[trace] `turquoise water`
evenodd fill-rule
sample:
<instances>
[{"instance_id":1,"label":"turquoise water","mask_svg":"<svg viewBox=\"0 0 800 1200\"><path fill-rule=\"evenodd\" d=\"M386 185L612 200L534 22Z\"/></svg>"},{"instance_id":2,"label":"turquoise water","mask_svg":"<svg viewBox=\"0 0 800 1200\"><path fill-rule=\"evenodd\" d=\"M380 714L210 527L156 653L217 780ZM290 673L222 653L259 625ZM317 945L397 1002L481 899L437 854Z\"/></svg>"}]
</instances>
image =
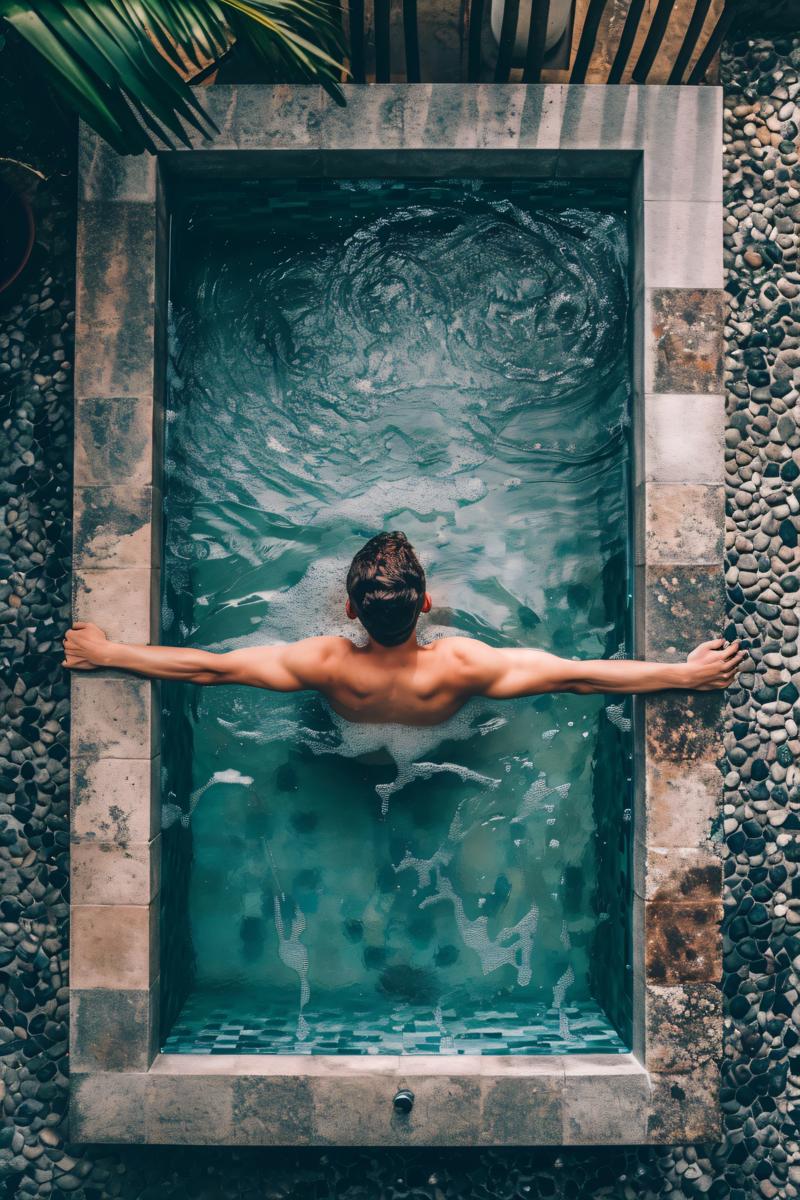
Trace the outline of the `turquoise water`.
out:
<instances>
[{"instance_id":1,"label":"turquoise water","mask_svg":"<svg viewBox=\"0 0 800 1200\"><path fill-rule=\"evenodd\" d=\"M530 645L581 658L625 653L628 622L628 310L626 218L618 208L556 204L527 182L287 181L187 202L174 221L167 446L164 642L223 650L323 633L359 638L360 629L344 618L344 579L352 553L379 529L403 528L426 566L434 608L419 624L422 640L464 633L503 646ZM627 827L630 725L626 702L600 696L542 696L504 703L475 700L447 724L432 729L348 725L315 696L185 686L164 688L164 828L184 846L189 948L185 1005L166 1042L168 1049L322 1052L543 1052L622 1048L623 1042L593 994L601 926L625 920L606 903L620 853L606 832ZM603 790L609 762L621 763L622 786Z\"/></svg>"}]
</instances>

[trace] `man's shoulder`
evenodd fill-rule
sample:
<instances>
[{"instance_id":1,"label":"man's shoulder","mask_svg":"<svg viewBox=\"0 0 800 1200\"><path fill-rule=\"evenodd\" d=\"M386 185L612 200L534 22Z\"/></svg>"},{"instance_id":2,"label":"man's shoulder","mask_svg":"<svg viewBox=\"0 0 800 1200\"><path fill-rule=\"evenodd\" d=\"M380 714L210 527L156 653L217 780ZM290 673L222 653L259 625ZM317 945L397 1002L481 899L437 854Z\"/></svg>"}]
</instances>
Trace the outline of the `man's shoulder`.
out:
<instances>
[{"instance_id":1,"label":"man's shoulder","mask_svg":"<svg viewBox=\"0 0 800 1200\"><path fill-rule=\"evenodd\" d=\"M331 660L346 657L353 653L357 648L349 638L338 635L317 635L291 643L292 649L298 654L323 660Z\"/></svg>"},{"instance_id":2,"label":"man's shoulder","mask_svg":"<svg viewBox=\"0 0 800 1200\"><path fill-rule=\"evenodd\" d=\"M438 639L432 644L438 656L451 662L468 666L483 661L487 653L491 653L491 648L485 643L477 639L466 636L458 635Z\"/></svg>"}]
</instances>

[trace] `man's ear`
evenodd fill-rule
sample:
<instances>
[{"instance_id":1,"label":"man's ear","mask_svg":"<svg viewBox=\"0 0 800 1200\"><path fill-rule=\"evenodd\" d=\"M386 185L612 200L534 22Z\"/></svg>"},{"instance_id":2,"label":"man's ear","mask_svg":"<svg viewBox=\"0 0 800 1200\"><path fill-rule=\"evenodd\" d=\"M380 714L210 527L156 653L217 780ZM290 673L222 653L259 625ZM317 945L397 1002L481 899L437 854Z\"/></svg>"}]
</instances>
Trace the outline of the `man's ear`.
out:
<instances>
[{"instance_id":1,"label":"man's ear","mask_svg":"<svg viewBox=\"0 0 800 1200\"><path fill-rule=\"evenodd\" d=\"M422 613L427 613L431 610L432 604L432 599L430 593L426 592L424 598L421 610Z\"/></svg>"},{"instance_id":2,"label":"man's ear","mask_svg":"<svg viewBox=\"0 0 800 1200\"><path fill-rule=\"evenodd\" d=\"M357 614L349 598L348 598L345 605L345 610L347 617L351 620L357 620Z\"/></svg>"}]
</instances>

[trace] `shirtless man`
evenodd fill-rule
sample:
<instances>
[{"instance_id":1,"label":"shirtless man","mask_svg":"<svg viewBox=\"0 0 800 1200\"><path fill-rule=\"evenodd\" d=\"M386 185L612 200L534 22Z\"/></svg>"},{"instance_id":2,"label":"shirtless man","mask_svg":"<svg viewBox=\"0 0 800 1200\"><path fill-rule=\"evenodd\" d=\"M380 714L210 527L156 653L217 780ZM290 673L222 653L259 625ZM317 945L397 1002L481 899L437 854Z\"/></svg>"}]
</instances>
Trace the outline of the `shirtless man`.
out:
<instances>
[{"instance_id":1,"label":"shirtless man","mask_svg":"<svg viewBox=\"0 0 800 1200\"><path fill-rule=\"evenodd\" d=\"M64 666L74 670L114 668L148 677L204 684L239 684L281 692L318 691L341 717L353 722L432 726L449 719L474 695L503 700L539 693L647 693L670 689L715 690L730 686L744 657L737 641L729 645L722 638L702 643L683 662L667 664L625 660L572 660L531 648L495 648L465 636L446 637L425 645L417 644L416 627L419 615L431 609L424 571L404 533L390 531L371 538L355 556L348 572L346 614L352 620L359 620L369 637L364 646L339 636L323 636L220 653L160 646L115 644L93 623L78 623L66 634Z\"/></svg>"}]
</instances>

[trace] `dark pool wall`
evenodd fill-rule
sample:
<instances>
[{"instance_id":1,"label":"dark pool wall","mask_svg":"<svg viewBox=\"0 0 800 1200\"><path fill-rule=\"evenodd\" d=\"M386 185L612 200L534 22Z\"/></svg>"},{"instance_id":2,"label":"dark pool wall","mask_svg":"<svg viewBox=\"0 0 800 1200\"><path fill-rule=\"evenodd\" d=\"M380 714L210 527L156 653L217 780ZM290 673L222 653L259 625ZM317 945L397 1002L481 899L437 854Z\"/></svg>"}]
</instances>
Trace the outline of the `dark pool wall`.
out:
<instances>
[{"instance_id":1,"label":"dark pool wall","mask_svg":"<svg viewBox=\"0 0 800 1200\"><path fill-rule=\"evenodd\" d=\"M797 1086L800 1017L797 978L800 961L800 873L797 860L798 796L782 760L798 750L795 734L779 744L777 716L797 721L797 697L774 682L779 640L796 647L797 614L790 602L798 571L781 551L797 548L798 448L793 372L800 363L800 318L795 271L800 207L786 187L800 188L796 143L799 124L787 84L800 78L800 34L729 45L723 66L730 98L726 240L729 295L738 306L729 329L730 613L741 635L760 637L758 670L733 697L728 713L725 848L727 874L725 972L726 1024L723 1096L725 1135L722 1145L681 1148L472 1152L258 1151L74 1147L65 1143L67 1044L66 1004L67 694L53 633L67 622L70 533L67 505L71 487L71 320L74 250L74 139L41 104L39 85L20 91L18 51L3 54L0 87L2 153L36 155L52 178L37 200L40 248L16 298L0 300L0 552L4 579L11 559L10 584L0 584L0 652L4 658L0 747L0 852L6 896L0 907L0 1109L0 1186L3 1196L90 1200L177 1197L475 1200L551 1197L644 1199L676 1195L749 1200L797 1196L799 1187ZM778 469L763 473L781 493L773 504L748 485L761 458ZM771 104L774 110L755 122L759 137L743 130L752 109ZM770 597L758 597L753 575L774 587ZM774 206L770 217L755 211L756 202Z\"/></svg>"}]
</instances>

